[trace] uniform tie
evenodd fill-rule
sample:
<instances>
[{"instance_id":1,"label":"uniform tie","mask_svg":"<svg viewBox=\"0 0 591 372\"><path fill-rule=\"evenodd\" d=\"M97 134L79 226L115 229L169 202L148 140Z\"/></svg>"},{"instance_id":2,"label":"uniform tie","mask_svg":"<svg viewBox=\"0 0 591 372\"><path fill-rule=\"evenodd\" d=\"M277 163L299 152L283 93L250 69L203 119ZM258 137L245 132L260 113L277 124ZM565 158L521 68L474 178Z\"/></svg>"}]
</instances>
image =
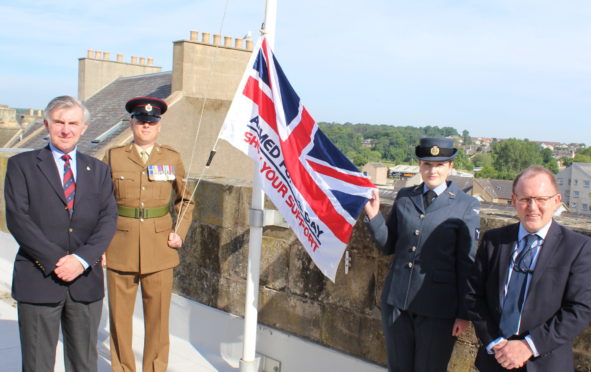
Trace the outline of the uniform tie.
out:
<instances>
[{"instance_id":1,"label":"uniform tie","mask_svg":"<svg viewBox=\"0 0 591 372\"><path fill-rule=\"evenodd\" d=\"M76 186L75 184L73 172L71 168L70 161L71 157L66 154L60 157L65 161L64 166L64 170L63 183L64 193L67 203L67 208L71 218L73 212L75 192Z\"/></svg>"},{"instance_id":2,"label":"uniform tie","mask_svg":"<svg viewBox=\"0 0 591 372\"><path fill-rule=\"evenodd\" d=\"M147 163L148 159L149 159L149 155L147 151L143 151L143 149L140 153L143 163Z\"/></svg>"},{"instance_id":3,"label":"uniform tie","mask_svg":"<svg viewBox=\"0 0 591 372\"><path fill-rule=\"evenodd\" d=\"M523 248L518 254L513 263L513 269L507 291L502 310L500 324L500 330L503 337L508 338L519 333L519 323L525 297L525 292L528 274L531 273L530 267L536 252L534 246L537 240L537 235L533 234L528 234L525 238L525 242Z\"/></svg>"},{"instance_id":4,"label":"uniform tie","mask_svg":"<svg viewBox=\"0 0 591 372\"><path fill-rule=\"evenodd\" d=\"M430 190L427 191L425 195L425 208L429 207L429 206L432 202L437 196L436 192L430 189Z\"/></svg>"}]
</instances>

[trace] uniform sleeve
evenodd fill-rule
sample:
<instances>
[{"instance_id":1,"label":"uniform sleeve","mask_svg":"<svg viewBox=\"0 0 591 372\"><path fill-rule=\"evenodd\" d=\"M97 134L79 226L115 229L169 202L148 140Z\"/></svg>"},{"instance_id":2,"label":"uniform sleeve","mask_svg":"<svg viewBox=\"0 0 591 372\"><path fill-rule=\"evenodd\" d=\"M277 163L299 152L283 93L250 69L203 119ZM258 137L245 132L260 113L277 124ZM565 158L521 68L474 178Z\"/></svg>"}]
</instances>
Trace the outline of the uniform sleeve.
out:
<instances>
[{"instance_id":1,"label":"uniform sleeve","mask_svg":"<svg viewBox=\"0 0 591 372\"><path fill-rule=\"evenodd\" d=\"M468 283L469 277L474 267L475 260L480 229L480 204L478 200L472 197L467 196L470 200L462 218L463 223L459 231L459 235L457 239L456 262L457 291L459 300L458 311L457 317L463 319L468 319L468 311L465 300L468 292Z\"/></svg>"},{"instance_id":2,"label":"uniform sleeve","mask_svg":"<svg viewBox=\"0 0 591 372\"><path fill-rule=\"evenodd\" d=\"M367 222L366 223L372 235L375 242L382 252L383 254L390 255L394 253L395 249L395 245L397 238L397 226L396 203L398 200L400 193L397 196L389 214L387 220L385 220L380 212L372 219Z\"/></svg>"},{"instance_id":3,"label":"uniform sleeve","mask_svg":"<svg viewBox=\"0 0 591 372\"><path fill-rule=\"evenodd\" d=\"M182 239L184 241L191 224L193 216L194 202L192 198L193 188L185 182L186 174L180 155L177 154L178 158L176 164L174 188L176 197L174 203L177 216L177 221L175 226L178 226L177 233Z\"/></svg>"}]
</instances>

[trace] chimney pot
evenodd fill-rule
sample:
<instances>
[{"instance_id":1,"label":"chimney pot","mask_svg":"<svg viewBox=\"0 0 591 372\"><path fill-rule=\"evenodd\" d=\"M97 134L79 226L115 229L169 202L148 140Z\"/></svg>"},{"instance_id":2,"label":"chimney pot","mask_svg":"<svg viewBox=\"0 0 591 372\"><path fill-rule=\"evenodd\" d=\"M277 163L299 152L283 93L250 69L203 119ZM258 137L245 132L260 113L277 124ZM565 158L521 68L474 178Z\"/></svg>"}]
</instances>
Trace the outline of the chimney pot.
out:
<instances>
[{"instance_id":1,"label":"chimney pot","mask_svg":"<svg viewBox=\"0 0 591 372\"><path fill-rule=\"evenodd\" d=\"M94 58L94 51L92 50L88 50L87 53L87 58L91 58L90 59Z\"/></svg>"},{"instance_id":2,"label":"chimney pot","mask_svg":"<svg viewBox=\"0 0 591 372\"><path fill-rule=\"evenodd\" d=\"M98 59L102 59L102 52L100 51L95 51L95 58Z\"/></svg>"},{"instance_id":3,"label":"chimney pot","mask_svg":"<svg viewBox=\"0 0 591 372\"><path fill-rule=\"evenodd\" d=\"M202 35L202 39L203 43L208 43L208 45L211 41L210 40L210 33L208 32L203 32Z\"/></svg>"},{"instance_id":4,"label":"chimney pot","mask_svg":"<svg viewBox=\"0 0 591 372\"><path fill-rule=\"evenodd\" d=\"M132 56L131 59L131 63L133 64L137 64L137 56Z\"/></svg>"},{"instance_id":5,"label":"chimney pot","mask_svg":"<svg viewBox=\"0 0 591 372\"><path fill-rule=\"evenodd\" d=\"M232 47L232 37L227 36L225 37L224 38L224 46L227 47Z\"/></svg>"},{"instance_id":6,"label":"chimney pot","mask_svg":"<svg viewBox=\"0 0 591 372\"><path fill-rule=\"evenodd\" d=\"M246 40L246 49L248 50L252 50L253 48L253 41L251 40Z\"/></svg>"},{"instance_id":7,"label":"chimney pot","mask_svg":"<svg viewBox=\"0 0 591 372\"><path fill-rule=\"evenodd\" d=\"M42 117L43 113L42 109L38 109L37 111L37 115L38 117Z\"/></svg>"},{"instance_id":8,"label":"chimney pot","mask_svg":"<svg viewBox=\"0 0 591 372\"><path fill-rule=\"evenodd\" d=\"M198 41L198 31L190 31L190 40L193 41Z\"/></svg>"},{"instance_id":9,"label":"chimney pot","mask_svg":"<svg viewBox=\"0 0 591 372\"><path fill-rule=\"evenodd\" d=\"M235 41L235 48L238 49L243 49L243 39L241 38L236 38Z\"/></svg>"},{"instance_id":10,"label":"chimney pot","mask_svg":"<svg viewBox=\"0 0 591 372\"><path fill-rule=\"evenodd\" d=\"M139 64L144 65L145 65L146 61L146 58L144 57L140 57L139 62L140 60Z\"/></svg>"},{"instance_id":11,"label":"chimney pot","mask_svg":"<svg viewBox=\"0 0 591 372\"><path fill-rule=\"evenodd\" d=\"M108 52L103 52L103 59L108 61L109 59L110 61L110 53Z\"/></svg>"},{"instance_id":12,"label":"chimney pot","mask_svg":"<svg viewBox=\"0 0 591 372\"><path fill-rule=\"evenodd\" d=\"M123 58L124 58L123 54L117 54L117 62L123 62Z\"/></svg>"},{"instance_id":13,"label":"chimney pot","mask_svg":"<svg viewBox=\"0 0 591 372\"><path fill-rule=\"evenodd\" d=\"M221 37L222 36L218 34L214 34L213 37L213 44L216 45L220 45Z\"/></svg>"},{"instance_id":14,"label":"chimney pot","mask_svg":"<svg viewBox=\"0 0 591 372\"><path fill-rule=\"evenodd\" d=\"M153 65L153 58L148 58L147 60L147 64L149 65Z\"/></svg>"},{"instance_id":15,"label":"chimney pot","mask_svg":"<svg viewBox=\"0 0 591 372\"><path fill-rule=\"evenodd\" d=\"M29 115L32 116L34 115L34 110L33 109L29 109Z\"/></svg>"}]
</instances>

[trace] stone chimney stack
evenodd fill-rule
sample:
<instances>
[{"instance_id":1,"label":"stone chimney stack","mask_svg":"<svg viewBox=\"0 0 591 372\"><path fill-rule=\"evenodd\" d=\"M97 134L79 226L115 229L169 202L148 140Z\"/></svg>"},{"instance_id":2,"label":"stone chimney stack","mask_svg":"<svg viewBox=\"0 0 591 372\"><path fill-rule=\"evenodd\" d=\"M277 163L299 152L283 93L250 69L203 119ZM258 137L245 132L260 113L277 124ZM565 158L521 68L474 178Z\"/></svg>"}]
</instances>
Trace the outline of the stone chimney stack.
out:
<instances>
[{"instance_id":1,"label":"stone chimney stack","mask_svg":"<svg viewBox=\"0 0 591 372\"><path fill-rule=\"evenodd\" d=\"M141 57L138 64L138 57L135 56L131 57L131 63L125 63L123 54L116 54L116 61L110 61L110 53L105 51L88 50L86 58L79 58L78 85L78 99L84 101L115 80L120 77L134 76L160 72L163 71L161 67L153 65L153 58L147 58L148 65L145 57Z\"/></svg>"}]
</instances>

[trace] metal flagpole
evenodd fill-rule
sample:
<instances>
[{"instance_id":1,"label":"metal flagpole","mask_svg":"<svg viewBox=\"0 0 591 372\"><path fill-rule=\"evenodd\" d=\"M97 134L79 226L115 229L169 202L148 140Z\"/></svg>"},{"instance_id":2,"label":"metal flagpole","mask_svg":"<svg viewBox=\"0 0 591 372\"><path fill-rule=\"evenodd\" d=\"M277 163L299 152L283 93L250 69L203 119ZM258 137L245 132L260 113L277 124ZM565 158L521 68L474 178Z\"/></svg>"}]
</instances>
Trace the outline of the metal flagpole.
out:
<instances>
[{"instance_id":1,"label":"metal flagpole","mask_svg":"<svg viewBox=\"0 0 591 372\"><path fill-rule=\"evenodd\" d=\"M258 362L256 359L256 341L258 309L258 295L263 224L264 216L264 193L260 184L258 168L255 166L253 173L253 186L251 203L251 207L249 213L249 224L250 228L249 241L248 270L246 284L245 316L244 321L243 355L240 361L240 372L258 372ZM261 31L267 38L269 44L273 49L276 18L277 0L266 0L265 22Z\"/></svg>"}]
</instances>

